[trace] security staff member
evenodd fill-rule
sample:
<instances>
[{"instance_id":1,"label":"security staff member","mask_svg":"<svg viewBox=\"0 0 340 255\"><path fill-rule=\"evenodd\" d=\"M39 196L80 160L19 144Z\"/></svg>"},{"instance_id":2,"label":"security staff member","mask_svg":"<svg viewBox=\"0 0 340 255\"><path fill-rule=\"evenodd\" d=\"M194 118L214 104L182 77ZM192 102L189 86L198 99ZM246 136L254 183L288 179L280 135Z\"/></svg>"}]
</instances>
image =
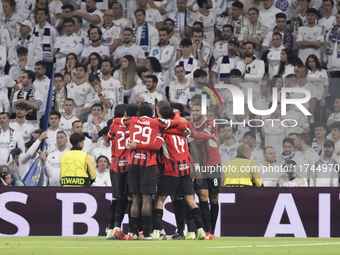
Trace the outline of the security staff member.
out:
<instances>
[{"instance_id":1,"label":"security staff member","mask_svg":"<svg viewBox=\"0 0 340 255\"><path fill-rule=\"evenodd\" d=\"M253 186L262 187L263 183L259 173L259 170L255 162L248 159L251 157L251 150L248 145L242 144L237 149L237 155L235 159L231 161L227 162L223 168L224 176L224 187L236 187Z\"/></svg>"},{"instance_id":2,"label":"security staff member","mask_svg":"<svg viewBox=\"0 0 340 255\"><path fill-rule=\"evenodd\" d=\"M70 151L61 157L60 161L60 165L61 169L60 178L61 186L66 187L83 187L90 186L94 181L96 177L96 173L95 166L92 159L90 155L82 151L84 144L85 138L84 134L79 133L75 133L70 136L70 141L73 146Z\"/></svg>"}]
</instances>

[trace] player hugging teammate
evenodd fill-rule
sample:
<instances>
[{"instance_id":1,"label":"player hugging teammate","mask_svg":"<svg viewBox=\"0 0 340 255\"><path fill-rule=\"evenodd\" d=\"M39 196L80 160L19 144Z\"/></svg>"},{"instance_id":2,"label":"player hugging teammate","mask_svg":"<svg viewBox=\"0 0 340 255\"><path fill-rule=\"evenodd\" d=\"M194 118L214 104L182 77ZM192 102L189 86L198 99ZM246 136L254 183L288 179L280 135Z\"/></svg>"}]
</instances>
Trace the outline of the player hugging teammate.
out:
<instances>
[{"instance_id":1,"label":"player hugging teammate","mask_svg":"<svg viewBox=\"0 0 340 255\"><path fill-rule=\"evenodd\" d=\"M220 177L205 176L193 170L194 164L204 166L212 163L217 164L221 162L218 151L217 130L211 128L212 121L206 119L196 110L192 124L180 117L178 111L171 108L168 101L160 100L156 107L156 118L152 107L148 104L142 104L140 107L134 104L126 105L121 104L115 107L115 118L106 139L111 142L112 154L112 161L110 174L112 185L112 203L110 207L108 225L106 231L108 240L112 239L129 240L166 240L166 234L162 223L164 200L170 195L174 206L177 225L177 232L172 238L176 240L185 240L184 227L186 222L188 226L188 232L187 239L211 240L215 237L214 232L218 211L218 198ZM125 236L121 228L121 224L127 207L129 212L129 233ZM196 205L194 197L195 189L200 201L200 208ZM196 223L197 235L195 236L193 221ZM150 235L150 228L153 220L153 231ZM189 152L188 141L190 142L191 154ZM208 199L210 200L211 212L209 210Z\"/></svg>"}]
</instances>

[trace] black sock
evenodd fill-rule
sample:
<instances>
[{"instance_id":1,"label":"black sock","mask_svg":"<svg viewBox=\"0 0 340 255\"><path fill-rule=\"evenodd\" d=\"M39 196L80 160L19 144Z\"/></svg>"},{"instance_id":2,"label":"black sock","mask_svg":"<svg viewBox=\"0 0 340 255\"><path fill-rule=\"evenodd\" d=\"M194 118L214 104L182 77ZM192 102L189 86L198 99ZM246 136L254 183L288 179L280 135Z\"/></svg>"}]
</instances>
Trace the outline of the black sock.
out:
<instances>
[{"instance_id":1,"label":"black sock","mask_svg":"<svg viewBox=\"0 0 340 255\"><path fill-rule=\"evenodd\" d=\"M191 212L193 217L196 224L197 229L202 228L203 228L203 224L202 219L201 211L198 207L191 210Z\"/></svg>"},{"instance_id":2,"label":"black sock","mask_svg":"<svg viewBox=\"0 0 340 255\"><path fill-rule=\"evenodd\" d=\"M186 224L188 228L188 232L195 232L194 220L192 214L192 213L188 205L186 205Z\"/></svg>"},{"instance_id":3,"label":"black sock","mask_svg":"<svg viewBox=\"0 0 340 255\"><path fill-rule=\"evenodd\" d=\"M211 231L211 221L210 214L209 205L207 201L203 202L200 202L200 207L202 218L204 225L206 233Z\"/></svg>"},{"instance_id":4,"label":"black sock","mask_svg":"<svg viewBox=\"0 0 340 255\"><path fill-rule=\"evenodd\" d=\"M211 219L211 232L209 233L214 234L216 224L219 211L219 204L217 203L215 204L210 204L211 208L211 213L210 211Z\"/></svg>"},{"instance_id":5,"label":"black sock","mask_svg":"<svg viewBox=\"0 0 340 255\"><path fill-rule=\"evenodd\" d=\"M141 211L140 210L139 219L138 229L140 232L143 231L143 224Z\"/></svg>"},{"instance_id":6,"label":"black sock","mask_svg":"<svg viewBox=\"0 0 340 255\"><path fill-rule=\"evenodd\" d=\"M132 232L131 217L131 212L130 214L131 210L132 201L128 201L128 206L127 204L128 212L129 223L128 226L128 232Z\"/></svg>"},{"instance_id":7,"label":"black sock","mask_svg":"<svg viewBox=\"0 0 340 255\"><path fill-rule=\"evenodd\" d=\"M185 203L183 199L179 199L181 200L173 201L173 205L174 207L176 220L177 226L177 233L180 235L184 235L185 220L185 216L184 212L185 208Z\"/></svg>"},{"instance_id":8,"label":"black sock","mask_svg":"<svg viewBox=\"0 0 340 255\"><path fill-rule=\"evenodd\" d=\"M156 230L162 230L162 224L163 210L161 209L154 209L153 212L153 229Z\"/></svg>"},{"instance_id":9,"label":"black sock","mask_svg":"<svg viewBox=\"0 0 340 255\"><path fill-rule=\"evenodd\" d=\"M116 207L119 201L120 200L112 200L112 202L110 206L109 212L108 223L108 229L112 229L114 228L115 216Z\"/></svg>"},{"instance_id":10,"label":"black sock","mask_svg":"<svg viewBox=\"0 0 340 255\"><path fill-rule=\"evenodd\" d=\"M138 237L138 228L139 218L137 217L131 217L130 220L132 231L133 235L137 235Z\"/></svg>"},{"instance_id":11,"label":"black sock","mask_svg":"<svg viewBox=\"0 0 340 255\"><path fill-rule=\"evenodd\" d=\"M150 235L150 230L151 220L151 216L142 216L142 220L143 232L143 236L145 237L149 237Z\"/></svg>"},{"instance_id":12,"label":"black sock","mask_svg":"<svg viewBox=\"0 0 340 255\"><path fill-rule=\"evenodd\" d=\"M116 210L115 218L114 227L121 227L121 224L125 214L126 208L128 204L127 197L122 197L119 201L117 205Z\"/></svg>"}]
</instances>

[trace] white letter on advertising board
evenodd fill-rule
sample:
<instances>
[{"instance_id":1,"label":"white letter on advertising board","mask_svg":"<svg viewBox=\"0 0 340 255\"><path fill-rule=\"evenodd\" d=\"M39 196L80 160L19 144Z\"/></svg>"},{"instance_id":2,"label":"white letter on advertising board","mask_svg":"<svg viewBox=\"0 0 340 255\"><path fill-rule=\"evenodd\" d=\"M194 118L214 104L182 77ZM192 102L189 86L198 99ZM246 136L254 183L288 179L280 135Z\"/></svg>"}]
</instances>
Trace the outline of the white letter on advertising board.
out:
<instances>
[{"instance_id":1,"label":"white letter on advertising board","mask_svg":"<svg viewBox=\"0 0 340 255\"><path fill-rule=\"evenodd\" d=\"M99 226L97 221L93 217L97 210L97 203L96 199L92 196L88 194L84 193L57 193L56 198L62 201L62 236L98 236L99 232ZM82 223L86 224L88 229L86 233L82 235L74 235L74 223ZM81 203L85 204L86 208L85 212L81 214L74 214L73 207L74 209L74 203Z\"/></svg>"}]
</instances>

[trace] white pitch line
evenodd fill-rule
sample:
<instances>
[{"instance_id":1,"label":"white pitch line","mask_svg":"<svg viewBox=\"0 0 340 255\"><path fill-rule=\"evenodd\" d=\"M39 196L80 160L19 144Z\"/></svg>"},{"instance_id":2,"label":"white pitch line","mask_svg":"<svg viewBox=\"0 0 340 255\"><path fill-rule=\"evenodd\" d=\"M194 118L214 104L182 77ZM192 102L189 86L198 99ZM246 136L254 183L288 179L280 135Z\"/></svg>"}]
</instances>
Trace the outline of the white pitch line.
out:
<instances>
[{"instance_id":1,"label":"white pitch line","mask_svg":"<svg viewBox=\"0 0 340 255\"><path fill-rule=\"evenodd\" d=\"M231 246L213 247L206 247L209 248L213 249L226 248L259 248L276 247L285 247L302 246L315 246L332 245L340 245L340 243L311 243L309 244L294 244L276 245L259 245L241 246Z\"/></svg>"}]
</instances>

